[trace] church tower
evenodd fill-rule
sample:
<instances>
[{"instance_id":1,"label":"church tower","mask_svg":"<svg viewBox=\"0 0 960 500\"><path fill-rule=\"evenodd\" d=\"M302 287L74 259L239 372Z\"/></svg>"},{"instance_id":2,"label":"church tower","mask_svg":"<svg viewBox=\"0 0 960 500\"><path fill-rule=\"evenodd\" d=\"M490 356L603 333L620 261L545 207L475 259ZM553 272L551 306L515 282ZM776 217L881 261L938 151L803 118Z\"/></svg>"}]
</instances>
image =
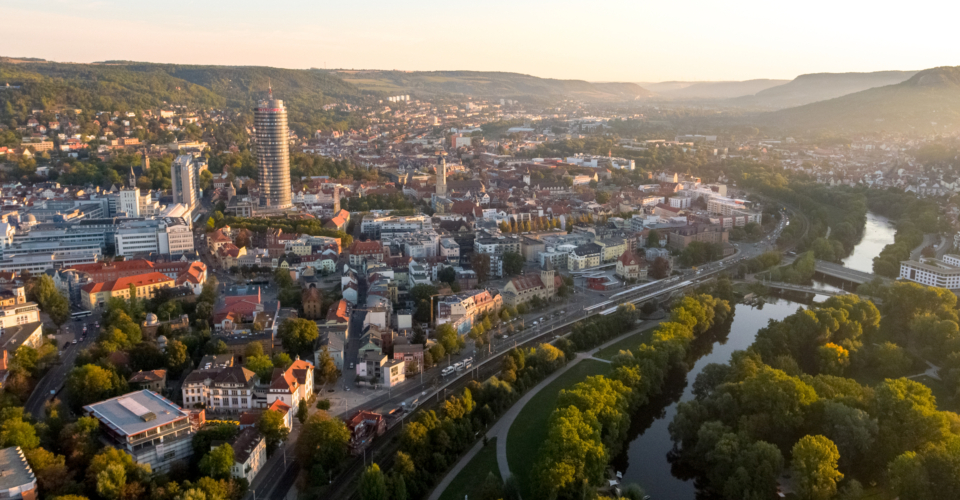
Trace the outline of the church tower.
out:
<instances>
[{"instance_id":1,"label":"church tower","mask_svg":"<svg viewBox=\"0 0 960 500\"><path fill-rule=\"evenodd\" d=\"M446 178L446 165L445 160L441 155L439 158L439 164L437 170L436 195L439 197L445 197L447 193Z\"/></svg>"},{"instance_id":2,"label":"church tower","mask_svg":"<svg viewBox=\"0 0 960 500\"><path fill-rule=\"evenodd\" d=\"M149 170L150 166L150 160L146 150L145 148L142 152L142 170L144 174Z\"/></svg>"},{"instance_id":3,"label":"church tower","mask_svg":"<svg viewBox=\"0 0 960 500\"><path fill-rule=\"evenodd\" d=\"M128 175L127 184L129 188L134 188L137 184L137 180L136 175L132 166L131 165L130 170Z\"/></svg>"}]
</instances>

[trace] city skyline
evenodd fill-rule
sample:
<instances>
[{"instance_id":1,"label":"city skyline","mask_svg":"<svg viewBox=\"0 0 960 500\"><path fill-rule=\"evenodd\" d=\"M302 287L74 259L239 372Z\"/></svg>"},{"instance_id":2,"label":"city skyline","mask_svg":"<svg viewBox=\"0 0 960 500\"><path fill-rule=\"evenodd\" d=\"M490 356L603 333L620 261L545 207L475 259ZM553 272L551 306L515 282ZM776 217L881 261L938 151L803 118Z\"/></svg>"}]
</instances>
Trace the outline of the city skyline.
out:
<instances>
[{"instance_id":1,"label":"city skyline","mask_svg":"<svg viewBox=\"0 0 960 500\"><path fill-rule=\"evenodd\" d=\"M517 72L541 77L595 81L653 82L675 80L706 81L743 80L760 78L791 79L803 73L911 70L958 64L950 34L949 13L931 18L925 14L935 7L942 13L944 7L925 0L906 11L865 10L857 6L818 1L784 15L755 0L743 0L732 6L698 1L679 12L667 5L637 5L611 0L588 6L595 15L586 15L582 4L564 1L546 8L536 2L486 4L482 10L462 6L426 3L414 8L377 2L360 8L349 5L317 5L296 1L284 2L266 12L247 4L227 4L217 1L188 5L195 15L184 17L177 6L129 5L111 0L81 3L60 2L57 13L47 12L47 7L16 1L4 7L10 18L28 18L41 14L63 26L102 22L136 32L138 36L117 44L113 29L91 30L67 45L55 37L34 37L35 29L25 23L10 25L0 36L5 56L42 58L67 62L126 60L179 64L256 65L296 68L394 69L409 71L458 70ZM477 37L437 44L434 34L439 30L459 31L452 18L477 26ZM159 39L190 39L190 44L155 43ZM507 36L490 34L482 27L494 25ZM328 26L318 24L317 19L339 19Z\"/></svg>"}]
</instances>

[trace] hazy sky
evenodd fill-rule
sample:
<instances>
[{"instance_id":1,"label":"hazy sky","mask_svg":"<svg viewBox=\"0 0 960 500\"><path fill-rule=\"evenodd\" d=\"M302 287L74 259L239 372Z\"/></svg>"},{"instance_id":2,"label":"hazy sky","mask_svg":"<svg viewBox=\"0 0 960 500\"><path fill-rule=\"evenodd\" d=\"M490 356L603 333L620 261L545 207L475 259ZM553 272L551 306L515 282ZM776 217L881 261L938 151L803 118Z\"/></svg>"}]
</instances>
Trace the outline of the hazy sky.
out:
<instances>
[{"instance_id":1,"label":"hazy sky","mask_svg":"<svg viewBox=\"0 0 960 500\"><path fill-rule=\"evenodd\" d=\"M504 1L368 0L261 1L101 0L0 0L0 55L37 57L64 62L87 62L117 59L170 63L418 70L481 70L518 72L546 77L609 81L788 79L804 73L919 69L960 63L960 45L955 26L960 7L956 2L916 0L907 3L831 1L777 2L756 0L660 2L605 0Z\"/></svg>"}]
</instances>

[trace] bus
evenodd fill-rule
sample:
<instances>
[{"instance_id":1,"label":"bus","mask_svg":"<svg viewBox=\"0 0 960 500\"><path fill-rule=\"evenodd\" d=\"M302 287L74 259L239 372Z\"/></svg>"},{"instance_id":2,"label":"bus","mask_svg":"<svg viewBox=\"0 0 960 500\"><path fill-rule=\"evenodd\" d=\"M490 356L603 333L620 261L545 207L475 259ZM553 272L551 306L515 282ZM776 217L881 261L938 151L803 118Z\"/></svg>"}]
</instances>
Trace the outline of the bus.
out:
<instances>
[{"instance_id":1,"label":"bus","mask_svg":"<svg viewBox=\"0 0 960 500\"><path fill-rule=\"evenodd\" d=\"M88 317L92 315L92 311L78 311L71 314L71 318L78 321L82 319L83 318Z\"/></svg>"}]
</instances>

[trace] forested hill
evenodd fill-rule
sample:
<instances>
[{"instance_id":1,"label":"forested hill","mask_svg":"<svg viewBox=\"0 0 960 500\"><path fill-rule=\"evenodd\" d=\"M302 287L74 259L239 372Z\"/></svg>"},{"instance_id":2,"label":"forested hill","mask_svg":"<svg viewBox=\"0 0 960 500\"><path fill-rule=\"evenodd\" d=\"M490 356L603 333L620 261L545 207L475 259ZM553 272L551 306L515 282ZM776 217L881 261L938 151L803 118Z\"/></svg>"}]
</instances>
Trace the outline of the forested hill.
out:
<instances>
[{"instance_id":1,"label":"forested hill","mask_svg":"<svg viewBox=\"0 0 960 500\"><path fill-rule=\"evenodd\" d=\"M835 98L873 88L901 83L912 77L916 71L881 71L866 73L825 73L801 75L788 83L763 90L751 96L746 96L731 100L729 104L752 107L785 108L803 105Z\"/></svg>"},{"instance_id":2,"label":"forested hill","mask_svg":"<svg viewBox=\"0 0 960 500\"><path fill-rule=\"evenodd\" d=\"M512 98L554 96L564 96L593 101L620 101L648 97L652 93L636 84L612 82L596 83L579 80L566 80L550 79L515 73L498 72L448 71L420 72L386 71L353 71L341 70L335 72L347 82L365 90L404 94L462 95L501 98Z\"/></svg>"},{"instance_id":3,"label":"forested hill","mask_svg":"<svg viewBox=\"0 0 960 500\"><path fill-rule=\"evenodd\" d=\"M939 67L921 71L902 83L870 89L833 99L770 113L760 118L767 123L787 130L807 131L812 130L827 130L865 132L878 131L896 132L935 133L960 125L960 67Z\"/></svg>"},{"instance_id":4,"label":"forested hill","mask_svg":"<svg viewBox=\"0 0 960 500\"><path fill-rule=\"evenodd\" d=\"M275 95L287 104L292 123L305 130L321 127L331 122L330 114L322 111L323 105L344 100L355 101L364 98L360 90L330 73L316 70L296 70L277 68L154 64L124 61L92 64L75 64L0 58L0 112L6 120L9 115L22 118L33 109L52 109L62 107L72 107L96 111L118 111L152 109L170 105L183 105L202 108L225 107L248 111L265 95L268 85L272 85ZM5 87L7 83L19 89Z\"/></svg>"},{"instance_id":5,"label":"forested hill","mask_svg":"<svg viewBox=\"0 0 960 500\"><path fill-rule=\"evenodd\" d=\"M275 93L292 105L320 107L337 99L359 98L361 94L357 88L328 73L315 70L292 70L283 68L176 65L125 62L94 64L76 64L45 62L15 62L11 59L0 58L0 84L23 85L20 92L6 90L33 107L70 106L102 110L140 109L160 106L166 103L205 107L223 106L248 108L265 95L268 85L272 85Z\"/></svg>"}]
</instances>

